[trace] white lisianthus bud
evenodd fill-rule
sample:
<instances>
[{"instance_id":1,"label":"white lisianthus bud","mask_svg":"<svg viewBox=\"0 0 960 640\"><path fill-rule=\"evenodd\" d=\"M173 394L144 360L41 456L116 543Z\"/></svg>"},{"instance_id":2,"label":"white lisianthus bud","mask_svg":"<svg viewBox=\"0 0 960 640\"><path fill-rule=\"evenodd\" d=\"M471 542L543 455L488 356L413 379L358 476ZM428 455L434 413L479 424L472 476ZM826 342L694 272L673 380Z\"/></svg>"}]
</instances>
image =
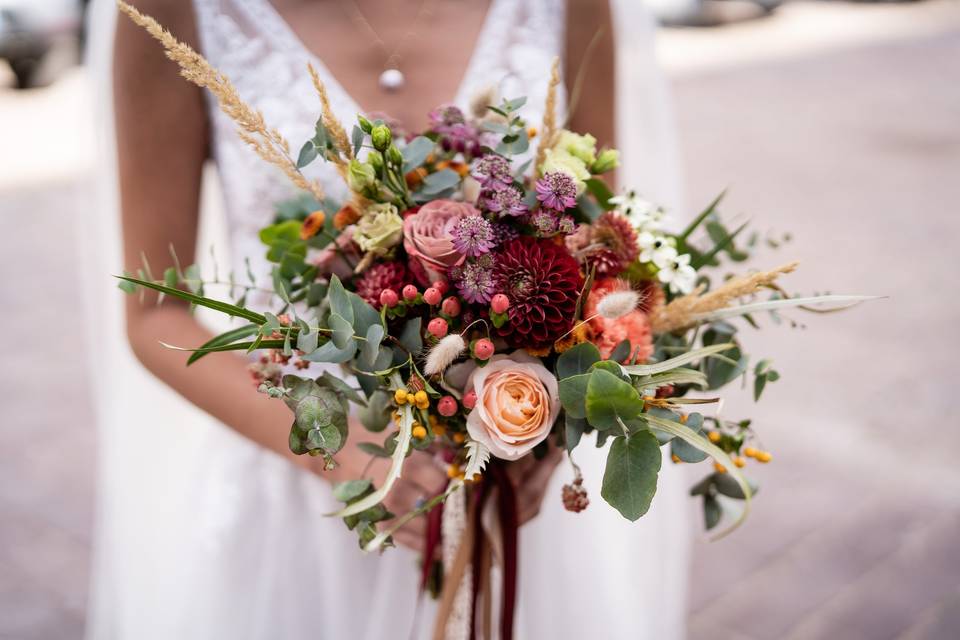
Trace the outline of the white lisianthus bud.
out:
<instances>
[{"instance_id":1,"label":"white lisianthus bud","mask_svg":"<svg viewBox=\"0 0 960 640\"><path fill-rule=\"evenodd\" d=\"M435 375L444 371L463 353L466 347L465 340L458 334L454 333L446 336L442 339L432 348L427 357L424 372L428 375Z\"/></svg>"},{"instance_id":2,"label":"white lisianthus bud","mask_svg":"<svg viewBox=\"0 0 960 640\"><path fill-rule=\"evenodd\" d=\"M640 296L636 291L630 290L624 290L622 291L613 291L602 298L597 305L597 314L606 319L614 320L624 316L636 309L640 301Z\"/></svg>"}]
</instances>

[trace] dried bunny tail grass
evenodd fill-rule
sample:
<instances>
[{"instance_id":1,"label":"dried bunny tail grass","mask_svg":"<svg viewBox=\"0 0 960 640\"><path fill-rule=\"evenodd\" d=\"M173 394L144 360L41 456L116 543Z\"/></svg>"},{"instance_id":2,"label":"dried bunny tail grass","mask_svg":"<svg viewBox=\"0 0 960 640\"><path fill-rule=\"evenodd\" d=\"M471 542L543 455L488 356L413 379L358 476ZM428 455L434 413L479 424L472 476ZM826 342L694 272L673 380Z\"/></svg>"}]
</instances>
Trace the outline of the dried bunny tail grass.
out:
<instances>
[{"instance_id":1,"label":"dried bunny tail grass","mask_svg":"<svg viewBox=\"0 0 960 640\"><path fill-rule=\"evenodd\" d=\"M792 262L768 271L732 278L713 291L704 294L702 286L697 288L693 293L676 299L656 312L651 319L653 333L673 332L688 328L696 324L698 315L727 307L733 300L755 293L759 288L771 286L781 275L793 272L798 266L799 262Z\"/></svg>"},{"instance_id":2,"label":"dried bunny tail grass","mask_svg":"<svg viewBox=\"0 0 960 640\"><path fill-rule=\"evenodd\" d=\"M307 67L321 104L322 120L323 124L332 137L335 144L342 157L336 157L332 159L342 176L346 181L349 160L353 157L352 148L345 129L333 113L325 87L313 65L308 62Z\"/></svg>"},{"instance_id":3,"label":"dried bunny tail grass","mask_svg":"<svg viewBox=\"0 0 960 640\"><path fill-rule=\"evenodd\" d=\"M449 367L463 352L466 348L466 344L463 338L458 334L454 333L446 336L437 343L431 350L427 356L424 371L428 375L435 375L441 373Z\"/></svg>"},{"instance_id":4,"label":"dried bunny tail grass","mask_svg":"<svg viewBox=\"0 0 960 640\"><path fill-rule=\"evenodd\" d=\"M641 299L639 293L633 290L629 290L614 291L607 294L603 297L597 305L597 315L607 319L614 320L624 316L636 309L639 304Z\"/></svg>"},{"instance_id":5,"label":"dried bunny tail grass","mask_svg":"<svg viewBox=\"0 0 960 640\"><path fill-rule=\"evenodd\" d=\"M537 151L535 170L539 171L545 160L547 150L552 147L553 142L556 132L557 89L560 82L560 57L555 57L552 64L545 105L542 125L541 138Z\"/></svg>"},{"instance_id":6,"label":"dried bunny tail grass","mask_svg":"<svg viewBox=\"0 0 960 640\"><path fill-rule=\"evenodd\" d=\"M201 55L187 45L179 41L154 19L141 13L135 8L122 0L117 0L117 7L163 45L167 57L179 65L181 76L193 83L212 92L217 99L221 110L237 124L241 139L253 148L262 159L278 167L298 187L308 191L321 201L326 195L318 184L305 178L290 155L289 144L278 130L268 128L261 113L243 102L228 77L216 69Z\"/></svg>"}]
</instances>

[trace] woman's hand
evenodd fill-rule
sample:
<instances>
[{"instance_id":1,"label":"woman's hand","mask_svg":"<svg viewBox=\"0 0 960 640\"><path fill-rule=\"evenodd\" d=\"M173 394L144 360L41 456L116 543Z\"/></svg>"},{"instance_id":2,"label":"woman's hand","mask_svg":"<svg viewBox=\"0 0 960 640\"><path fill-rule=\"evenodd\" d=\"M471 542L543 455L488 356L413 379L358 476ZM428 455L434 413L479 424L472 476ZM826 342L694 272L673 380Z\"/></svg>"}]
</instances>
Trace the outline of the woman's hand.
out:
<instances>
[{"instance_id":1,"label":"woman's hand","mask_svg":"<svg viewBox=\"0 0 960 640\"><path fill-rule=\"evenodd\" d=\"M551 446L546 456L538 461L533 455L528 455L517 461L507 466L507 473L516 491L517 501L518 521L521 526L538 515L550 480L554 471L562 459L563 453L559 447Z\"/></svg>"},{"instance_id":2,"label":"woman's hand","mask_svg":"<svg viewBox=\"0 0 960 640\"><path fill-rule=\"evenodd\" d=\"M399 517L417 508L419 504L445 489L448 479L443 466L431 452L414 450L404 462L402 477L398 478L383 503L389 511ZM383 458L373 458L358 448L359 441L355 439L335 456L339 466L333 472L318 471L319 475L334 484L350 479L369 478L377 489L382 487L390 466L390 461ZM396 543L417 551L423 551L426 529L426 517L415 517L392 535ZM351 420L350 428L351 434L367 434L362 425ZM309 458L313 467L316 471L322 463L319 458ZM386 521L380 526L389 526L394 521Z\"/></svg>"}]
</instances>

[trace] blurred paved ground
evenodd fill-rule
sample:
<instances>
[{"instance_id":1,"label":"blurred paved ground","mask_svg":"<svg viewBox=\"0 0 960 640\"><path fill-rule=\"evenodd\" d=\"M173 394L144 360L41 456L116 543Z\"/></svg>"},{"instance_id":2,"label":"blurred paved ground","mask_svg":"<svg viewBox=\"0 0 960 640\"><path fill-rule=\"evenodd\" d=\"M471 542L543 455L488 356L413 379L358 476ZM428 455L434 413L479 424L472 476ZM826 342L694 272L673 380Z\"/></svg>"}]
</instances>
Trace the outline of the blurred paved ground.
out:
<instances>
[{"instance_id":1,"label":"blurred paved ground","mask_svg":"<svg viewBox=\"0 0 960 640\"><path fill-rule=\"evenodd\" d=\"M752 518L738 534L718 543L697 543L690 608L691 638L753 640L772 638L960 638L960 475L954 462L960 437L953 391L958 350L951 336L960 319L954 274L958 261L952 244L960 235L960 22L955 1L886 6L791 4L773 20L717 30L669 32L660 44L673 76L691 203L705 203L721 188L731 186L727 215L752 216L766 229L793 231L795 241L778 255L763 256L757 266L799 256L803 268L785 282L792 290L881 293L893 298L838 316L804 318L807 329L769 328L749 340L754 354L772 357L784 376L756 409L746 397L726 403L725 416L753 415L776 461L755 473L763 487ZM68 638L81 636L92 513L94 439L84 375L72 225L89 204L85 84L76 73L48 90L19 94L0 90L0 223L0 310L0 387L8 392L0 410L0 638ZM847 38L819 37L812 25L834 35L843 24Z\"/></svg>"}]
</instances>

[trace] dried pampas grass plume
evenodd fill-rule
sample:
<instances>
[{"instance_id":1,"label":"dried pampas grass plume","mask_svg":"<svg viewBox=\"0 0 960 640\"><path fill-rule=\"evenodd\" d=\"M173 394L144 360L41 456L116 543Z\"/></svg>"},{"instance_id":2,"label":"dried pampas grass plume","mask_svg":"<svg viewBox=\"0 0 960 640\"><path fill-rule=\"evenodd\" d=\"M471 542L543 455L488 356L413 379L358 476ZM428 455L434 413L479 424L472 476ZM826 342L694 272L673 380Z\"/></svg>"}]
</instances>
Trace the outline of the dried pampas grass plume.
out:
<instances>
[{"instance_id":1,"label":"dried pampas grass plume","mask_svg":"<svg viewBox=\"0 0 960 640\"><path fill-rule=\"evenodd\" d=\"M545 105L542 125L541 138L537 151L535 171L539 171L545 160L547 150L551 148L556 134L557 118L557 89L560 83L560 57L555 57L552 64Z\"/></svg>"},{"instance_id":2,"label":"dried pampas grass plume","mask_svg":"<svg viewBox=\"0 0 960 640\"><path fill-rule=\"evenodd\" d=\"M117 5L120 10L162 44L168 58L177 63L184 78L203 88L208 89L217 98L221 110L237 124L239 135L263 160L278 167L298 187L308 191L320 201L326 196L318 183L306 179L290 155L289 142L274 128L268 128L261 113L242 101L228 77L215 68L201 55L187 45L179 41L152 18L143 14L122 0L118 0Z\"/></svg>"},{"instance_id":3,"label":"dried pampas grass plume","mask_svg":"<svg viewBox=\"0 0 960 640\"><path fill-rule=\"evenodd\" d=\"M651 318L653 333L660 333L680 331L696 325L699 315L725 308L738 298L755 293L759 288L772 286L779 276L793 272L800 263L792 262L768 271L732 278L713 291L704 294L702 286L690 294L676 299L660 309Z\"/></svg>"},{"instance_id":4,"label":"dried pampas grass plume","mask_svg":"<svg viewBox=\"0 0 960 640\"><path fill-rule=\"evenodd\" d=\"M437 343L431 350L427 356L424 371L428 375L435 375L441 373L445 370L463 353L466 348L466 343L461 335L454 333L446 336Z\"/></svg>"}]
</instances>

